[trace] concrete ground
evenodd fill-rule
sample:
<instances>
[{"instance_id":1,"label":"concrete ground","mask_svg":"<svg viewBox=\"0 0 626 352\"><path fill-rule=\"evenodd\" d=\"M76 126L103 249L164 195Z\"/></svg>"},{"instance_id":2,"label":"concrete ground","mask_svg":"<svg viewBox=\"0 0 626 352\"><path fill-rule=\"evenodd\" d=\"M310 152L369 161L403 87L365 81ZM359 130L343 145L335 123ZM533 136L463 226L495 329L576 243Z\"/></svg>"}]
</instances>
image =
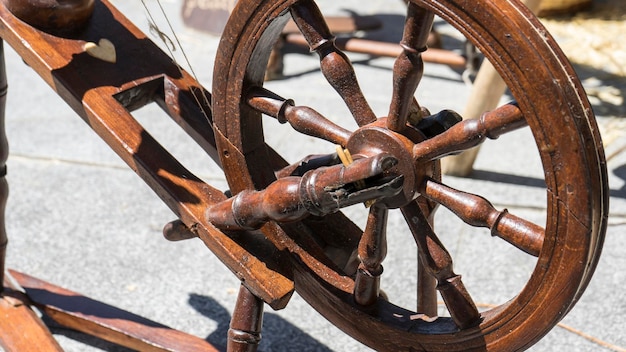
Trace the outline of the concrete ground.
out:
<instances>
[{"instance_id":1,"label":"concrete ground","mask_svg":"<svg viewBox=\"0 0 626 352\"><path fill-rule=\"evenodd\" d=\"M227 328L240 282L198 240L170 243L161 236L162 227L175 217L131 170L59 99L11 49L7 47L7 67L10 86L6 125L11 151L8 162L10 195L7 211L7 229L10 239L7 266L209 340L222 350L225 346ZM531 351L626 351L626 296L622 288L626 277L626 189L625 116L598 115L600 126L612 136L607 147L611 201L609 223L604 251L593 280L577 306ZM474 175L468 178L445 177L445 183L486 196L498 209L505 207L523 217L540 223L545 220L545 193L542 172L529 131L523 130L485 144L476 162ZM475 233L443 209L437 214L437 231L455 260L456 271L462 274L475 300L483 306L505 302L521 290L532 270L535 261L490 237L486 232ZM368 349L324 320L296 294L286 309L279 311L266 310L260 351L364 351ZM342 103L333 101L331 88L316 89L319 67L317 58L293 47L285 58L285 80L269 82L267 86L302 105L312 105L328 116L343 116ZM134 115L189 168L216 188L227 189L222 172L155 107L147 106ZM414 285L414 247L398 214L392 214L389 223L389 253L385 262L384 288L397 302L411 304L410 288ZM181 1L161 1L199 80L211 91L212 64L219 38L184 27L180 17ZM432 111L448 108L462 110L468 90L459 73L445 66L428 64L417 96ZM390 89L380 78L390 74L394 60L350 54L363 88L375 110L383 115L388 106L388 95L377 93L379 89ZM327 14L339 13L344 8L358 9L359 14L378 14L389 26L377 35L391 37L398 35L394 25L403 8L402 2L323 1L319 1ZM307 137L288 140L279 128L266 139L291 161L312 153L326 153L329 145ZM53 333L67 351L127 351L123 348L59 327L50 321ZM159 42L141 2L116 0L112 1L156 42ZM162 32L170 33L157 5L150 1L149 9ZM458 47L458 36L448 28L438 24L448 46ZM363 219L363 209L354 207L347 210L358 221ZM602 100L595 100L595 111L605 112ZM184 61L179 48L173 54L180 63Z\"/></svg>"}]
</instances>

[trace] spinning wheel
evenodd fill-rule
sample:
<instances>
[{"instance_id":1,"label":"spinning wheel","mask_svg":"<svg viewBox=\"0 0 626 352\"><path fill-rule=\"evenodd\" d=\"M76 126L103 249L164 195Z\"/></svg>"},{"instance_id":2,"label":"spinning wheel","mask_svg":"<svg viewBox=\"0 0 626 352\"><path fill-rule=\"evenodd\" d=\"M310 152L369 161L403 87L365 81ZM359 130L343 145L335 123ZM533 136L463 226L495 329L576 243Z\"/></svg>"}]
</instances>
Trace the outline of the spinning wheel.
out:
<instances>
[{"instance_id":1,"label":"spinning wheel","mask_svg":"<svg viewBox=\"0 0 626 352\"><path fill-rule=\"evenodd\" d=\"M591 109L572 70L548 34L527 9L515 1L414 0L409 5L402 44L404 51L395 62L389 112L385 117L376 116L358 85L356 75L346 56L336 48L324 20L313 0L240 0L224 32L215 67L213 99L214 127L218 151L233 197L208 207L207 220L222 230L258 230L281 251L291 253L283 260L295 283L296 291L327 319L353 337L378 350L517 350L527 348L543 336L569 311L584 290L597 263L605 231L607 211L606 176L600 140ZM526 126L530 127L541 158L547 189L547 223L538 225L507 212L497 210L483 197L447 186L439 176L439 160L446 155L471 148L484 141ZM448 110L432 114L412 97L424 71L421 56L435 14L458 29L484 53L502 75L516 101L485 113L479 119L462 121L456 113ZM433 212L439 203L471 226L482 226L538 260L527 284L511 301L481 313L453 266L453 259L431 226ZM310 106L301 106L263 87L263 77L272 46L290 14L320 61L320 70L345 103L359 127L352 131L329 120ZM388 211L401 211L419 248L417 307L400 307L387 299L380 281L386 250L386 222ZM340 146L338 152L309 156L292 165L267 146L264 138L276 123L290 123L296 136L304 133ZM369 212L366 228L360 229L339 211L342 207L365 202ZM437 317L436 291L441 295L451 318Z\"/></svg>"},{"instance_id":2,"label":"spinning wheel","mask_svg":"<svg viewBox=\"0 0 626 352\"><path fill-rule=\"evenodd\" d=\"M410 0L401 48L394 66L389 111L383 116L374 112L347 57L337 49L324 19L313 0L241 0L226 26L215 67L212 103L198 105L197 92L209 96L194 78L175 64L105 0L76 0L71 10L93 5L93 13L79 21L84 28L69 35L61 31L68 23L50 32L40 31L14 16L29 18L38 13L30 2L5 0L0 3L0 34L150 187L179 218L164 228L167 240L200 239L243 282L229 331L229 351L254 350L259 341L263 301L276 309L285 307L294 289L328 320L361 342L378 350L446 351L485 350L511 351L527 348L549 331L574 305L589 282L599 256L606 228L608 190L604 158L593 114L571 67L532 14L516 0L468 2L464 0ZM1 292L1 310L21 319L4 319L2 342L44 350L60 350L38 319L24 305L36 302L44 311L58 315L66 325L139 350L160 345L162 350L208 350L207 342L99 304L93 304L107 313L98 316L78 311L72 301L50 302L50 295L76 298L75 294L17 273L17 284ZM451 188L441 176L439 159L529 126L542 162L546 187L546 222L540 225L493 206L484 196ZM458 29L483 52L504 78L515 100L471 121L450 110L431 113L414 95L424 71L422 57L435 14ZM440 204L472 227L483 227L537 261L527 282L510 301L480 312L472 292L454 267L453 258L433 227L435 211ZM265 87L263 80L272 47L290 16L320 61L321 72L343 101L357 127L351 129L330 120L312 106L300 106ZM231 189L226 195L194 176L146 132L130 111L155 102L210 155L220 160ZM383 266L387 251L387 218L391 211L400 211L418 248L416 306L405 306L386 294ZM294 163L281 155L265 138L277 123L290 124L294 139L306 134L327 142L329 147ZM341 212L343 208L364 202L368 218L362 229ZM117 61L89 50L98 38L114 38ZM5 72L0 64L0 104L4 104ZM0 135L0 165L7 156L6 139ZM0 264L4 265L5 232L0 230ZM0 204L7 199L6 180L0 179ZM448 314L439 314L438 294L442 297ZM0 125L5 113L0 106ZM489 290L489 282L478 288ZM74 12L71 23L80 18ZM21 284L27 293L17 292Z\"/></svg>"}]
</instances>

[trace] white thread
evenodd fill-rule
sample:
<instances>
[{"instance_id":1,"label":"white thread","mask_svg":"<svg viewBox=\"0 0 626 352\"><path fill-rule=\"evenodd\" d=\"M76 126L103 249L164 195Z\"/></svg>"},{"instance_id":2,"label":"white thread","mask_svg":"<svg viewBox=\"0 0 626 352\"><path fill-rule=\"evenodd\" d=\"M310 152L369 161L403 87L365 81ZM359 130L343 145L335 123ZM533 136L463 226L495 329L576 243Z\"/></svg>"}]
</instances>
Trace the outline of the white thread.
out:
<instances>
[{"instance_id":1,"label":"white thread","mask_svg":"<svg viewBox=\"0 0 626 352\"><path fill-rule=\"evenodd\" d=\"M184 58L186 63L188 66L192 76L198 83L199 81L180 41L174 30L168 17L161 3L161 0L157 0L157 3L164 18L174 38L175 43L162 31L161 31L144 0L141 0L149 19L150 30L158 36L165 45L174 63L182 74L183 68L178 63L172 52L176 50L176 45L177 45ZM204 90L201 86L201 98L196 95L197 93L193 90L190 91L201 111L206 118L211 123L210 113L206 112L200 99L202 99L206 105L210 107L211 103Z\"/></svg>"}]
</instances>

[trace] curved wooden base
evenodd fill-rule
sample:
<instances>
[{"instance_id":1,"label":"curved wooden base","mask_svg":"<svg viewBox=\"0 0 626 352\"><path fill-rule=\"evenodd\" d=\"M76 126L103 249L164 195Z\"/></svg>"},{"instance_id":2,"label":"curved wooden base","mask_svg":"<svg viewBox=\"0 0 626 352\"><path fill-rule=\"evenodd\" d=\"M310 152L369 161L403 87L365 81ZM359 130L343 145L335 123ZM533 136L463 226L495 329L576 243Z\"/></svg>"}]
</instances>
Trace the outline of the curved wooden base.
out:
<instances>
[{"instance_id":1,"label":"curved wooden base","mask_svg":"<svg viewBox=\"0 0 626 352\"><path fill-rule=\"evenodd\" d=\"M19 272L10 270L10 274L21 287L8 286L6 295L0 300L0 344L8 351L63 351L46 327L29 306L35 306L58 323L69 328L85 333L122 346L140 351L219 351L213 346L203 339L173 329L120 309L116 308ZM11 285L9 280L5 280L5 285Z\"/></svg>"},{"instance_id":2,"label":"curved wooden base","mask_svg":"<svg viewBox=\"0 0 626 352\"><path fill-rule=\"evenodd\" d=\"M28 305L29 300L10 279L5 278L4 282L3 293L0 297L0 330L2 333L0 336L0 345L4 350L9 351L37 352L40 351L62 351L61 347L53 337L48 329L33 310Z\"/></svg>"}]
</instances>

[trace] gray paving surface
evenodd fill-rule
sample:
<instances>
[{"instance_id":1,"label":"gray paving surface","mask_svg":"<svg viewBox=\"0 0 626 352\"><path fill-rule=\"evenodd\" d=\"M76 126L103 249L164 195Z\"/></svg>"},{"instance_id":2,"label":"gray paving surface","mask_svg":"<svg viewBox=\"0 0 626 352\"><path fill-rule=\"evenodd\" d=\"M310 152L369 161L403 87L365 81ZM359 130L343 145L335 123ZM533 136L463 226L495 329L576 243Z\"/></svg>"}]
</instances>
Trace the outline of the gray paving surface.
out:
<instances>
[{"instance_id":1,"label":"gray paving surface","mask_svg":"<svg viewBox=\"0 0 626 352\"><path fill-rule=\"evenodd\" d=\"M6 125L11 151L8 163L11 194L7 210L7 226L10 239L8 266L203 338L223 349L227 330L238 287L238 280L198 241L169 243L160 235L163 225L174 218L171 212L69 108L27 67L11 49L7 49L10 88ZM623 133L626 125L613 116L599 116L600 123L618 135L607 148L609 154L611 213L604 252L596 274L584 296L562 323L590 337L556 326L532 351L623 351L626 346L626 295L623 288L626 277L626 153L618 152L626 143ZM529 132L522 130L485 145L476 164L473 178L446 177L447 184L481 194L500 208L507 207L521 216L540 223L544 220L545 192L541 186L542 173ZM476 302L495 305L511 298L523 287L535 264L532 259L493 239L485 232L476 233L442 209L437 216L437 228ZM266 311L261 351L363 351L368 349L325 321L296 295L284 311ZM332 90L315 88L319 64L315 57L297 50L286 55L286 79L268 83L268 87L304 105L314 106L327 116L345 116L342 104L332 99ZM136 115L159 140L196 173L220 189L227 188L221 171L153 106L140 110ZM390 248L385 264L385 290L398 302L411 306L415 275L412 263L416 250L397 213L390 218ZM445 66L429 65L417 97L434 112L445 107L461 110L468 91L459 74ZM184 27L180 18L180 1L162 1L199 80L210 90L213 60L218 39ZM388 106L385 78L391 71L393 60L351 54L365 92L377 113L383 115ZM267 137L271 144L293 161L309 153L327 152L328 145L307 137L289 139L278 129ZM358 9L361 14L377 13L390 22L403 11L401 2L381 1L365 2L357 1L335 2L321 1L324 11L331 14L346 8ZM67 351L126 351L120 347L51 324L56 337ZM113 1L132 19L149 34L147 15L140 1ZM147 2L162 31L169 32L154 2ZM347 212L361 222L364 210L354 207ZM394 36L394 27L379 35ZM455 37L447 37L447 44L456 45ZM184 61L177 49L177 61Z\"/></svg>"}]
</instances>

